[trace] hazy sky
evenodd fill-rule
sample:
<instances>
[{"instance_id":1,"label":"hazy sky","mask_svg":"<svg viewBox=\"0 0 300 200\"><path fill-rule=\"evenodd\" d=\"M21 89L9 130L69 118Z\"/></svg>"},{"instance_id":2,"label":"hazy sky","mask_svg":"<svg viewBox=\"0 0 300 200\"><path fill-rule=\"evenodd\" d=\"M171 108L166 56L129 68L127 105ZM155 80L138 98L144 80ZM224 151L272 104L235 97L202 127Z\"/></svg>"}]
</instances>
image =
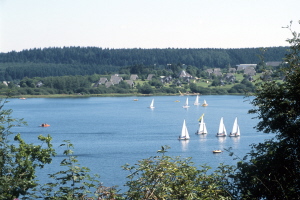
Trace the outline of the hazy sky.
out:
<instances>
[{"instance_id":1,"label":"hazy sky","mask_svg":"<svg viewBox=\"0 0 300 200\"><path fill-rule=\"evenodd\" d=\"M75 46L93 46L107 48L230 48L288 46L286 39L291 37L289 30L281 27L288 25L292 19L295 29L299 28L298 20L300 20L300 0L0 0L0 52L19 51L32 48Z\"/></svg>"}]
</instances>

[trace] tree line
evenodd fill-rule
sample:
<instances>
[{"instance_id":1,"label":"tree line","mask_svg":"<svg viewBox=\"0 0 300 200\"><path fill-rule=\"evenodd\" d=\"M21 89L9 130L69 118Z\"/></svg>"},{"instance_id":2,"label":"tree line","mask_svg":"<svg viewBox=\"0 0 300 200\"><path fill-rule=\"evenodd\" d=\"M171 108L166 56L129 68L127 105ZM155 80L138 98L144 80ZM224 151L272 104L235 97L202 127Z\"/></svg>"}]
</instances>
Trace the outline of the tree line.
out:
<instances>
[{"instance_id":1,"label":"tree line","mask_svg":"<svg viewBox=\"0 0 300 200\"><path fill-rule=\"evenodd\" d=\"M260 62L259 55L263 55L266 61L281 61L287 52L288 47L253 48L231 49L177 49L173 48L161 49L106 49L94 47L64 47L62 48L57 48L31 49L18 52L13 51L6 53L0 53L0 80L10 80L21 79L24 77L33 77L37 76L41 77L52 76L79 75L91 75L95 73L101 74L115 72L122 67L140 64L145 66L166 67L171 64L183 64L189 66L194 66L199 69L204 69L205 67L214 68L225 68L229 65L234 66L238 64L242 64L249 63L256 64Z\"/></svg>"}]
</instances>

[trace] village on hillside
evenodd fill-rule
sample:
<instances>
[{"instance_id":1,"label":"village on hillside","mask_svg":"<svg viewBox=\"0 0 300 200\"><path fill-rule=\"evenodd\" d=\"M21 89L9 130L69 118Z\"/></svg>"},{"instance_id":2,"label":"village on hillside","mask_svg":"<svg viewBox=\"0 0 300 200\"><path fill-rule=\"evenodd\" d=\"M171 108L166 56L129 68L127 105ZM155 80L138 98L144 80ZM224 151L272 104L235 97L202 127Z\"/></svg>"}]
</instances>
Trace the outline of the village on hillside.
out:
<instances>
[{"instance_id":1,"label":"village on hillside","mask_svg":"<svg viewBox=\"0 0 300 200\"><path fill-rule=\"evenodd\" d=\"M237 67L235 68L233 67L229 68L227 73L222 73L222 70L219 68L210 68L205 70L209 77L213 76L220 77L221 79L221 84L225 82L230 82L234 83L236 79L236 75L237 73L241 73L247 77L249 81L252 81L257 72L256 73L256 68L257 64L240 64L235 66ZM131 74L129 80L123 80L123 79L119 74L115 74L110 76L110 79L103 77L100 78L99 81L94 84L93 87L97 87L100 85L104 85L108 88L113 85L117 85L122 81L123 81L130 85L130 87L134 87L135 86L134 81L138 80L139 78L137 74ZM181 86L181 81L179 80L183 80L189 83L190 83L191 80L195 80L199 79L198 77L194 77L188 73L184 70L182 70L178 75L177 77L167 76L161 76L159 77L160 81L164 84L173 82L172 83L178 86ZM283 62L267 62L266 65L272 67L278 67ZM146 81L151 81L154 76L156 75L152 74L148 74ZM269 76L272 72L270 69L267 74L265 71L265 76Z\"/></svg>"}]
</instances>

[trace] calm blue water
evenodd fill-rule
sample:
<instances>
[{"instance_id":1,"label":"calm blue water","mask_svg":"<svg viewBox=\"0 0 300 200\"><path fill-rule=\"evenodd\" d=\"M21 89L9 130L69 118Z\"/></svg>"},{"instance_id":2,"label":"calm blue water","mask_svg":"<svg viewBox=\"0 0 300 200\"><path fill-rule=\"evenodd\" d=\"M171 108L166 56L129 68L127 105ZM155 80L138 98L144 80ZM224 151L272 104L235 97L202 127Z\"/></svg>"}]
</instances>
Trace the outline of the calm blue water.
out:
<instances>
[{"instance_id":1,"label":"calm blue water","mask_svg":"<svg viewBox=\"0 0 300 200\"><path fill-rule=\"evenodd\" d=\"M193 157L192 161L197 165L207 164L215 168L219 163L232 164L236 162L225 152L213 155L212 150L232 147L234 152L241 157L251 150L249 144L261 142L274 136L256 132L253 128L258 121L250 118L255 117L246 113L252 107L243 96L225 96L201 96L199 101L202 103L205 98L209 107L193 106L195 96L189 96L190 108L186 109L182 108L187 96L126 97L102 97L80 98L35 98L24 100L10 99L10 103L6 104L5 109L12 108L14 118L23 118L28 122L28 126L13 128L14 133L20 132L27 143L36 143L38 134L50 134L53 138L53 143L58 151L58 156L54 159L52 164L38 173L39 179L45 180L47 174L59 171L59 163L62 159L62 153L63 149L59 147L63 140L70 140L75 146L74 152L82 166L89 167L93 173L101 174L100 180L106 186L117 185L121 186L125 184L127 172L122 170L121 166L127 163L133 165L139 160L154 156L161 146L166 145L172 147L167 155L174 156ZM220 117L224 117L224 121L228 134L231 130L235 117L238 117L242 137L236 138L216 138ZM208 132L207 136L200 136L194 134L198 128L198 118L204 113ZM181 141L177 140L181 130L184 118L191 137L189 141ZM153 97L155 101L155 109L147 109ZM52 126L46 128L38 127L43 123L47 123ZM139 101L133 101L136 97Z\"/></svg>"}]
</instances>

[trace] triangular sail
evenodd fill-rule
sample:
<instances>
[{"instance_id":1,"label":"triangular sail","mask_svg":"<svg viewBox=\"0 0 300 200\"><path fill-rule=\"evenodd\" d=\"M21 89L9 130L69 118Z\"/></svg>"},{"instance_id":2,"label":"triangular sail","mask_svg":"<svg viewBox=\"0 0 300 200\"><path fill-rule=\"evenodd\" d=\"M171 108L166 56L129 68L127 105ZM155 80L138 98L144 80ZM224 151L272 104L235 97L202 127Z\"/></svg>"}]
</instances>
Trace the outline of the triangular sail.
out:
<instances>
[{"instance_id":1,"label":"triangular sail","mask_svg":"<svg viewBox=\"0 0 300 200\"><path fill-rule=\"evenodd\" d=\"M222 133L224 128L222 127L224 126L223 121L223 116L220 121L218 133Z\"/></svg>"},{"instance_id":2,"label":"triangular sail","mask_svg":"<svg viewBox=\"0 0 300 200\"><path fill-rule=\"evenodd\" d=\"M230 133L236 133L237 131L238 126L237 122L237 118L236 117L233 125L232 132Z\"/></svg>"},{"instance_id":3,"label":"triangular sail","mask_svg":"<svg viewBox=\"0 0 300 200\"><path fill-rule=\"evenodd\" d=\"M199 126L198 134L207 134L206 123L205 125L204 119L202 116Z\"/></svg>"},{"instance_id":4,"label":"triangular sail","mask_svg":"<svg viewBox=\"0 0 300 200\"><path fill-rule=\"evenodd\" d=\"M153 98L149 107L150 108L154 108L154 100Z\"/></svg>"},{"instance_id":5,"label":"triangular sail","mask_svg":"<svg viewBox=\"0 0 300 200\"><path fill-rule=\"evenodd\" d=\"M188 108L189 107L188 102L188 98L187 98L185 103L183 107L184 108Z\"/></svg>"},{"instance_id":6,"label":"triangular sail","mask_svg":"<svg viewBox=\"0 0 300 200\"><path fill-rule=\"evenodd\" d=\"M190 138L186 124L185 125L185 136L188 140Z\"/></svg>"},{"instance_id":7,"label":"triangular sail","mask_svg":"<svg viewBox=\"0 0 300 200\"><path fill-rule=\"evenodd\" d=\"M199 98L197 94L194 104L195 105L199 105Z\"/></svg>"},{"instance_id":8,"label":"triangular sail","mask_svg":"<svg viewBox=\"0 0 300 200\"><path fill-rule=\"evenodd\" d=\"M240 129L237 121L237 117L236 117L233 125L232 132L231 131L230 136L240 136Z\"/></svg>"},{"instance_id":9,"label":"triangular sail","mask_svg":"<svg viewBox=\"0 0 300 200\"><path fill-rule=\"evenodd\" d=\"M201 122L202 118L204 117L204 113L199 117L198 121Z\"/></svg>"},{"instance_id":10,"label":"triangular sail","mask_svg":"<svg viewBox=\"0 0 300 200\"><path fill-rule=\"evenodd\" d=\"M227 134L227 132L225 126L223 122L223 116L220 121L219 128L217 135L218 136L226 136Z\"/></svg>"},{"instance_id":11,"label":"triangular sail","mask_svg":"<svg viewBox=\"0 0 300 200\"><path fill-rule=\"evenodd\" d=\"M206 126L206 124L204 122L203 128L204 134L207 134L208 132Z\"/></svg>"},{"instance_id":12,"label":"triangular sail","mask_svg":"<svg viewBox=\"0 0 300 200\"><path fill-rule=\"evenodd\" d=\"M190 137L187 129L185 120L184 119L183 124L180 138L178 139L189 139Z\"/></svg>"},{"instance_id":13,"label":"triangular sail","mask_svg":"<svg viewBox=\"0 0 300 200\"><path fill-rule=\"evenodd\" d=\"M209 105L207 103L205 99L202 105L203 107L204 105L204 107Z\"/></svg>"}]
</instances>

